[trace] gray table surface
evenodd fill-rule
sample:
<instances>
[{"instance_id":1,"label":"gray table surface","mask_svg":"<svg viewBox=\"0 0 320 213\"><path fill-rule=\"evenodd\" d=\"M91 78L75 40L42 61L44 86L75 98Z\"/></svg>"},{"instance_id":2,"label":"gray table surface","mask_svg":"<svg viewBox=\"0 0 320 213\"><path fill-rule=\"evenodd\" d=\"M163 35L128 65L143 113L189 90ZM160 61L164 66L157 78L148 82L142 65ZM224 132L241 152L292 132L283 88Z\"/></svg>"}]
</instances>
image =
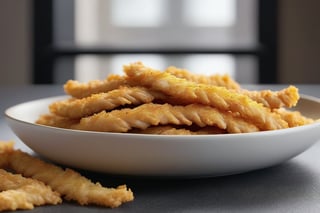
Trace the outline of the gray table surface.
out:
<instances>
[{"instance_id":1,"label":"gray table surface","mask_svg":"<svg viewBox=\"0 0 320 213\"><path fill-rule=\"evenodd\" d=\"M79 171L84 175L95 181L100 181L103 185L113 187L125 183L132 189L135 195L135 200L131 202L114 209L109 209L92 206L81 207L74 203L66 202L57 206L50 206L38 207L31 211L32 212L134 212L320 212L320 143L317 143L309 149L298 156L288 161L273 167L236 175L222 177L193 179L174 179L139 177L121 176L95 173L87 171ZM7 125L3 113L7 107L29 100L64 94L63 90L61 85L36 85L31 86L0 86L0 111L2 112L0 118L0 140L16 140L17 147L29 152L33 152L19 140ZM320 97L320 85L297 85L301 93L310 95ZM287 85L264 85L260 86L248 85L243 86L252 89L261 89L265 88L280 89Z\"/></svg>"}]
</instances>

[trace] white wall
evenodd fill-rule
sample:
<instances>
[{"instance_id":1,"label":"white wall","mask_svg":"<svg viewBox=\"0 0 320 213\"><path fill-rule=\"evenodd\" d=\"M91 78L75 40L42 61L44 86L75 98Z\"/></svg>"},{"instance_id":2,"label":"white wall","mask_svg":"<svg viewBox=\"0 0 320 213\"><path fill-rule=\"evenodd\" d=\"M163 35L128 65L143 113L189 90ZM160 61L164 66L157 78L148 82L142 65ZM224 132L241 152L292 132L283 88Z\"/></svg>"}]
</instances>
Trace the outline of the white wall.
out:
<instances>
[{"instance_id":1,"label":"white wall","mask_svg":"<svg viewBox=\"0 0 320 213\"><path fill-rule=\"evenodd\" d=\"M31 67L31 52L30 48L31 44L30 29L31 31L30 22L30 12L31 6L29 0L0 0L0 84L27 84L31 82L30 65Z\"/></svg>"}]
</instances>

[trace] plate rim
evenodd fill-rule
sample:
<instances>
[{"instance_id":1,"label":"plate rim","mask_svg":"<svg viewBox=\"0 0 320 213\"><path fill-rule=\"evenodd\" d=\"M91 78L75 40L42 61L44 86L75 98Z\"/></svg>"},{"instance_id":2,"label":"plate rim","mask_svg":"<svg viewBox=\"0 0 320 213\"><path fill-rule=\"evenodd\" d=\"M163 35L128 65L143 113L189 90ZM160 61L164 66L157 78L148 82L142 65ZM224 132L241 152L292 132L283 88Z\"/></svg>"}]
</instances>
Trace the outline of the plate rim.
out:
<instances>
[{"instance_id":1,"label":"plate rim","mask_svg":"<svg viewBox=\"0 0 320 213\"><path fill-rule=\"evenodd\" d=\"M38 128L42 128L65 132L79 133L82 134L106 135L123 136L123 135L135 137L136 136L148 137L152 137L171 138L171 137L178 138L193 137L191 138L211 137L209 138L231 137L229 138L235 137L239 138L240 137L246 137L250 136L254 137L258 134L259 135L267 135L276 133L280 134L289 131L294 131L297 129L309 128L310 126L319 125L320 127L320 121L300 126L282 129L263 131L244 133L239 133L217 134L191 135L159 135L155 134L133 133L128 133L108 132L104 132L84 130L69 129L57 127L48 126L22 120L10 115L10 111L17 107L21 107L22 105L29 104L33 102L37 102L44 101L52 99L53 100L57 100L66 98L72 96L66 95L59 95L57 96L52 96L36 99L31 100L14 105L7 108L4 113L6 119L10 119L15 121L29 125L32 125ZM320 106L320 98L313 96L304 94L300 94L300 99L310 100L319 104Z\"/></svg>"}]
</instances>

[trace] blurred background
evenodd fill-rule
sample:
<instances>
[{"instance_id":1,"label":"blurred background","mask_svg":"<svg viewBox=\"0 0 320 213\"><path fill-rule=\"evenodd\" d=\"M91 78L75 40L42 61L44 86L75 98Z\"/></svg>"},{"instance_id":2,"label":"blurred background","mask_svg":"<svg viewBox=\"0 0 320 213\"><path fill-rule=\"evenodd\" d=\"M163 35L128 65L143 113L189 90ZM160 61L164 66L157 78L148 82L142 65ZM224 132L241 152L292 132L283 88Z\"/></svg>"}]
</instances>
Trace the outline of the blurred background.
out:
<instances>
[{"instance_id":1,"label":"blurred background","mask_svg":"<svg viewBox=\"0 0 320 213\"><path fill-rule=\"evenodd\" d=\"M283 83L287 84L308 83L320 83L320 28L318 23L320 19L320 1L314 0L304 1L292 0L162 0L30 0L0 0L0 84L61 84L70 79L85 81L104 78L110 73L121 73L122 65L141 60L147 65L161 70L171 65L188 69L193 72L202 74L227 73L243 84L264 83Z\"/></svg>"}]
</instances>

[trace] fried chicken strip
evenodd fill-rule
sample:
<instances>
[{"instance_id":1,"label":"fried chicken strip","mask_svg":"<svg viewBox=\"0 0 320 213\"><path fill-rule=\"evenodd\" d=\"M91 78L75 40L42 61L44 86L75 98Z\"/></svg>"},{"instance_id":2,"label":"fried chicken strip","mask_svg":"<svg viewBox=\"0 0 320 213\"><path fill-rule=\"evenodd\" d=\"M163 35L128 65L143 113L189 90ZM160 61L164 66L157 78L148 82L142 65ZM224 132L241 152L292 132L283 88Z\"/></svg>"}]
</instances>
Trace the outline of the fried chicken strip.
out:
<instances>
[{"instance_id":1,"label":"fried chicken strip","mask_svg":"<svg viewBox=\"0 0 320 213\"><path fill-rule=\"evenodd\" d=\"M38 119L34 122L37 124L49 126L53 127L66 128L71 128L69 127L79 122L79 119L73 119L66 117L59 116L55 114L49 113L51 114L46 114L40 115Z\"/></svg>"},{"instance_id":2,"label":"fried chicken strip","mask_svg":"<svg viewBox=\"0 0 320 213\"><path fill-rule=\"evenodd\" d=\"M14 150L14 142L12 141L0 141L0 154L3 153L10 152Z\"/></svg>"},{"instance_id":3,"label":"fried chicken strip","mask_svg":"<svg viewBox=\"0 0 320 213\"><path fill-rule=\"evenodd\" d=\"M12 141L0 141L0 168L2 168L6 167L7 163L8 163L7 154L13 151L14 149L14 142Z\"/></svg>"},{"instance_id":4,"label":"fried chicken strip","mask_svg":"<svg viewBox=\"0 0 320 213\"><path fill-rule=\"evenodd\" d=\"M299 95L298 90L295 86L290 86L280 91L263 90L261 91L253 91L242 89L239 84L235 81L228 75L223 75L215 74L217 75L208 76L197 74L192 73L185 69L181 69L171 66L164 71L171 74L179 78L181 78L197 83L212 85L225 87L232 90L248 96L252 99L259 103L261 103L265 106L270 108L291 107L295 106L299 99Z\"/></svg>"},{"instance_id":5,"label":"fried chicken strip","mask_svg":"<svg viewBox=\"0 0 320 213\"><path fill-rule=\"evenodd\" d=\"M222 112L212 107L199 104L192 104L185 106L173 106L169 104L161 104L147 103L134 108L133 109L127 108L119 110L115 110L108 112L103 111L88 117L82 118L79 124L71 126L71 128L83 130L114 132L126 132L132 129L132 128L145 129L151 126L172 124L177 125L190 125L195 124L201 127L208 126L216 126L222 129L226 129L231 133L252 132L259 131L258 127L253 124L249 123L243 119L238 117L234 117L231 112Z\"/></svg>"},{"instance_id":6,"label":"fried chicken strip","mask_svg":"<svg viewBox=\"0 0 320 213\"><path fill-rule=\"evenodd\" d=\"M286 107L290 108L296 105L300 97L299 95L298 88L295 88L297 87L290 85L292 86L290 86L279 91L264 90L260 91L254 91L244 90L244 89L237 91L240 93L246 95L255 101L259 103L261 103L265 106L272 109L277 108Z\"/></svg>"},{"instance_id":7,"label":"fried chicken strip","mask_svg":"<svg viewBox=\"0 0 320 213\"><path fill-rule=\"evenodd\" d=\"M184 128L178 128L168 125L164 125L166 126L153 126L149 127L146 129L136 129L130 132L133 132L131 133L148 134L167 135L195 135L214 134L222 134L226 133L226 131L221 129L210 126L205 127L195 130L191 130Z\"/></svg>"},{"instance_id":8,"label":"fried chicken strip","mask_svg":"<svg viewBox=\"0 0 320 213\"><path fill-rule=\"evenodd\" d=\"M94 204L112 208L120 205L125 202L131 201L134 199L132 191L124 185L119 186L116 188L109 188L101 186L101 184L92 182L73 170L69 169L63 169L57 166L43 161L19 150L10 153L9 167L15 171L27 177L33 178L43 182L48 185L54 190L60 193L67 200L77 201L81 205Z\"/></svg>"},{"instance_id":9,"label":"fried chicken strip","mask_svg":"<svg viewBox=\"0 0 320 213\"><path fill-rule=\"evenodd\" d=\"M313 119L309 118L308 118L304 116L298 111L290 111L284 108L279 108L281 109L275 109L274 111L277 113L288 123L289 127L293 127L300 126L308 124L315 122Z\"/></svg>"},{"instance_id":10,"label":"fried chicken strip","mask_svg":"<svg viewBox=\"0 0 320 213\"><path fill-rule=\"evenodd\" d=\"M139 105L139 104L152 102L155 99L154 94L147 89L142 87L121 87L121 88L113 90L109 92L105 93L94 94L88 97L80 99L71 99L59 101L52 103L49 107L51 112L60 116L72 118L78 118L85 117L104 110L111 110L120 106L127 105Z\"/></svg>"},{"instance_id":11,"label":"fried chicken strip","mask_svg":"<svg viewBox=\"0 0 320 213\"><path fill-rule=\"evenodd\" d=\"M85 83L81 83L77 81L73 80L69 80L64 84L64 88L65 92L73 97L78 98L82 98L90 96L91 94L95 94L103 92L107 92L120 87L126 85L126 77L124 76L114 75L110 75L109 77L104 80L93 80Z\"/></svg>"},{"instance_id":12,"label":"fried chicken strip","mask_svg":"<svg viewBox=\"0 0 320 213\"><path fill-rule=\"evenodd\" d=\"M173 66L170 66L164 71L179 78L187 79L186 80L198 83L213 85L225 87L229 89L238 90L240 89L240 85L235 81L228 75L227 74L223 75L217 74L209 76L191 73L191 72L185 69L181 69Z\"/></svg>"},{"instance_id":13,"label":"fried chicken strip","mask_svg":"<svg viewBox=\"0 0 320 213\"><path fill-rule=\"evenodd\" d=\"M249 120L257 125L260 130L273 130L277 129L288 128L288 124L278 114L274 113L268 108L252 100L248 96L231 91L225 88L212 85L199 84L176 77L168 73L156 70L146 67L140 62L124 66L125 73L129 76L128 80L134 83L142 85L150 88L153 90L160 91L168 95L175 97L179 97L191 103L199 103L212 106L225 111L238 112L242 118Z\"/></svg>"},{"instance_id":14,"label":"fried chicken strip","mask_svg":"<svg viewBox=\"0 0 320 213\"><path fill-rule=\"evenodd\" d=\"M8 210L27 209L32 209L37 206L48 204L56 205L62 202L62 200L59 193L53 191L50 187L39 181L30 178L26 178L18 174L13 174L2 169L0 169L0 192L0 207L0 211Z\"/></svg>"},{"instance_id":15,"label":"fried chicken strip","mask_svg":"<svg viewBox=\"0 0 320 213\"><path fill-rule=\"evenodd\" d=\"M146 134L167 135L193 135L193 132L189 130L182 128L180 128L178 129L169 125L164 125L166 126L152 126L145 129L137 129L130 131L131 133Z\"/></svg>"}]
</instances>

